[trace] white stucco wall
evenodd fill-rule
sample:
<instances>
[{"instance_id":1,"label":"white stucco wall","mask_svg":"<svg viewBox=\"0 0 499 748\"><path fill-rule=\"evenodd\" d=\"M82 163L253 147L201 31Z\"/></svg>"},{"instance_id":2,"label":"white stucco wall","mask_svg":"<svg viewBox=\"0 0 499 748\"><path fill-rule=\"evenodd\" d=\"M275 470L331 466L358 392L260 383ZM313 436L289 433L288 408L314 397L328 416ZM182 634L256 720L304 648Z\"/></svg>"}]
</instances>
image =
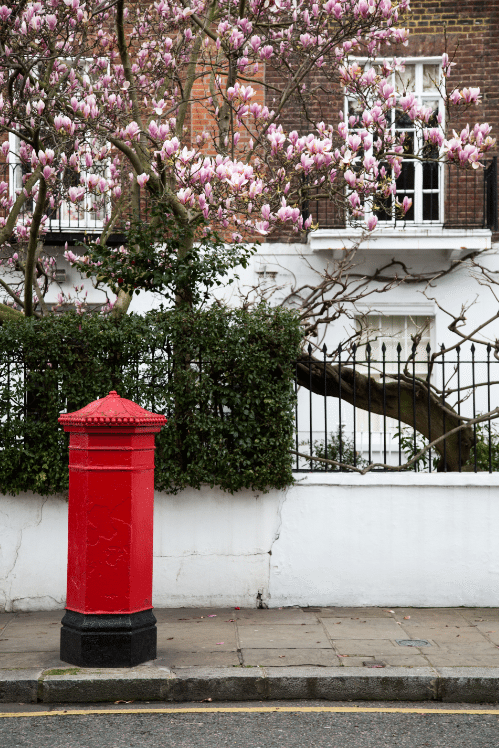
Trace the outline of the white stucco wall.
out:
<instances>
[{"instance_id":1,"label":"white stucco wall","mask_svg":"<svg viewBox=\"0 0 499 748\"><path fill-rule=\"evenodd\" d=\"M245 490L232 496L215 489L187 490L176 496L157 494L155 501L154 570L154 603L156 607L203 606L256 606L258 594L269 607L296 605L499 606L499 474L329 475L297 475L297 483L286 491L257 494ZM67 504L64 496L44 498L30 493L14 497L0 496L0 610L43 610L64 608L66 579Z\"/></svg>"}]
</instances>

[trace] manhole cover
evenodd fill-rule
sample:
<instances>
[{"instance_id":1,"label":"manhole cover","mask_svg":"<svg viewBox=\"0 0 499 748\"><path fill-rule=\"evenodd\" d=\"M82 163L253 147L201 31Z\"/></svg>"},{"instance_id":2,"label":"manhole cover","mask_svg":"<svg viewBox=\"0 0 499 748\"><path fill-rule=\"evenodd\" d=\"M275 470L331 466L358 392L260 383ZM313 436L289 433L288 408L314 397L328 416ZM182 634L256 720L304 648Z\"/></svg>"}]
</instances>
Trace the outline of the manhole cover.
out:
<instances>
[{"instance_id":1,"label":"manhole cover","mask_svg":"<svg viewBox=\"0 0 499 748\"><path fill-rule=\"evenodd\" d=\"M396 643L400 645L400 646L417 647L431 646L429 641L420 639L415 639L413 640L396 640Z\"/></svg>"}]
</instances>

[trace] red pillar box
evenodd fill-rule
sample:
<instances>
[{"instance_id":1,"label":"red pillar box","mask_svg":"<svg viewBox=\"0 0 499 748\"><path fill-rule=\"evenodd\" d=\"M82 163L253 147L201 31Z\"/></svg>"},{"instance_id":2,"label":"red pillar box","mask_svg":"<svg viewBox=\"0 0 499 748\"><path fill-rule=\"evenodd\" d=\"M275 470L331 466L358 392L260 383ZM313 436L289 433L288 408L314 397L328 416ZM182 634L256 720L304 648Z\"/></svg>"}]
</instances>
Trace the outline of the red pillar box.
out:
<instances>
[{"instance_id":1,"label":"red pillar box","mask_svg":"<svg viewBox=\"0 0 499 748\"><path fill-rule=\"evenodd\" d=\"M154 464L154 436L166 422L166 417L149 412L130 400L121 398L113 391L106 397L96 401L73 413L64 414L58 419L65 431L70 432L67 604L61 632L61 660L84 667L129 667L156 658L156 622L152 608Z\"/></svg>"}]
</instances>

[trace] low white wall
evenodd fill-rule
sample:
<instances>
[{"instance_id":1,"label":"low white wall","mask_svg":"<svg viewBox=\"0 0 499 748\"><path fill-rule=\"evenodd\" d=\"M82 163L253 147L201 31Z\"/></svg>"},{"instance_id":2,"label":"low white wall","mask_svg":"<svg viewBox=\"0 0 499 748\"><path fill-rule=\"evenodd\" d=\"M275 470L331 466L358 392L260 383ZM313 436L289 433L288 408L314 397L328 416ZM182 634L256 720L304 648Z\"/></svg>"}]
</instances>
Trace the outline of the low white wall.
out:
<instances>
[{"instance_id":1,"label":"low white wall","mask_svg":"<svg viewBox=\"0 0 499 748\"><path fill-rule=\"evenodd\" d=\"M467 474L298 475L296 484L288 490L259 494L244 490L232 496L217 489L187 490L176 496L156 493L154 551L154 604L158 607L203 606L256 606L258 598L271 607L295 605L470 606L499 606L499 474ZM67 503L63 496L44 498L31 493L14 497L0 496L0 610L44 610L64 608L67 534Z\"/></svg>"}]
</instances>

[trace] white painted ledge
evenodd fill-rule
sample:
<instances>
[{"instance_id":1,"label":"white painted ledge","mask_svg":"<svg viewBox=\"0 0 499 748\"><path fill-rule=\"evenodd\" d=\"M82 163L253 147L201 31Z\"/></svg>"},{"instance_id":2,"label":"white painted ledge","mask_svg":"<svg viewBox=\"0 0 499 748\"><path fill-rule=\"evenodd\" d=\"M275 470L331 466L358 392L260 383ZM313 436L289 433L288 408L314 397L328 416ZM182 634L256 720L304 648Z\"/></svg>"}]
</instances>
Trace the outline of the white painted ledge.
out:
<instances>
[{"instance_id":1,"label":"white painted ledge","mask_svg":"<svg viewBox=\"0 0 499 748\"><path fill-rule=\"evenodd\" d=\"M361 249L372 252L415 251L445 251L453 261L470 252L480 250L486 250L491 248L491 231L487 229L445 229L440 226L409 226L397 228L386 228L379 226L361 243ZM312 252L329 253L335 258L339 258L344 251L349 249L361 236L362 232L357 229L319 229L308 234L308 246Z\"/></svg>"},{"instance_id":2,"label":"white painted ledge","mask_svg":"<svg viewBox=\"0 0 499 748\"><path fill-rule=\"evenodd\" d=\"M467 472L458 473L450 472L445 473L399 472L372 472L362 475L351 472L347 473L333 472L324 474L318 471L310 473L294 473L295 481L295 486L349 486L360 487L383 486L400 486L441 487L445 488L456 487L464 488L471 487L499 487L499 473L479 472L481 473Z\"/></svg>"}]
</instances>

